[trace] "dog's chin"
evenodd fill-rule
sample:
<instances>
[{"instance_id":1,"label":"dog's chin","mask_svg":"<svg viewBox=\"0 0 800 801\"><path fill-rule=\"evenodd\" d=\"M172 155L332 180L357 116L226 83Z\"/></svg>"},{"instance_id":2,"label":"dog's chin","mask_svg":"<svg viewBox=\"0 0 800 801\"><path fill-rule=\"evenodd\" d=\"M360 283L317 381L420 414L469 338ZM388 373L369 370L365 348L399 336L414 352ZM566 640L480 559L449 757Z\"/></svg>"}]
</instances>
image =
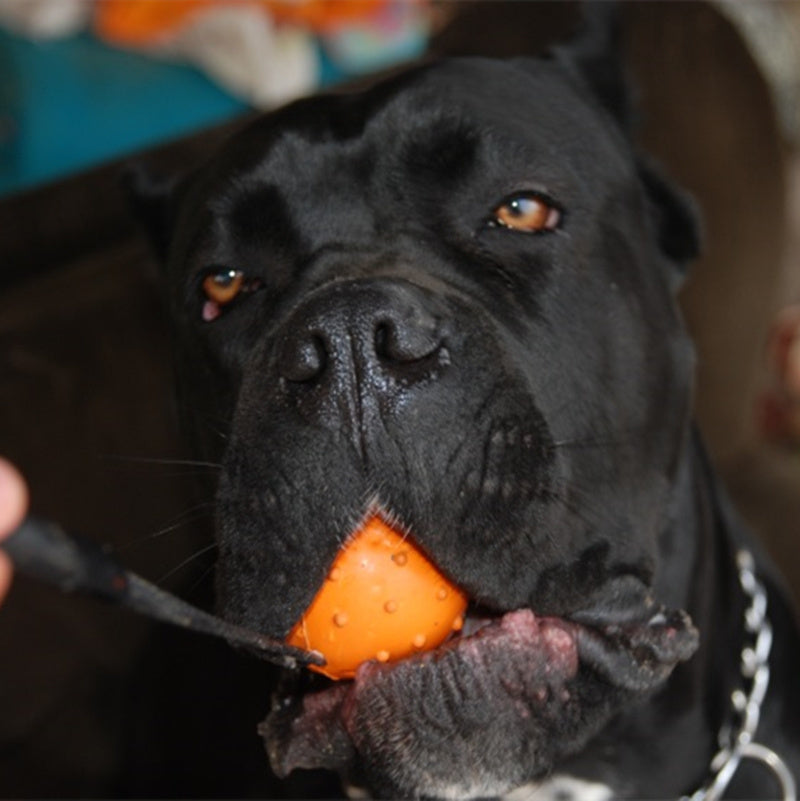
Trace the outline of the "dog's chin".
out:
<instances>
[{"instance_id":1,"label":"dog's chin","mask_svg":"<svg viewBox=\"0 0 800 801\"><path fill-rule=\"evenodd\" d=\"M580 749L623 704L658 689L678 663L689 658L697 648L698 636L686 614L650 607L639 620L601 624L593 617L592 623L540 616L526 608L492 616L472 609L462 632L436 649L389 665L370 661L360 666L353 680L336 682L306 673L288 672L261 731L274 772L283 777L296 768L325 768L366 783L377 795L415 797L469 797L497 795L548 774L556 761Z\"/></svg>"}]
</instances>

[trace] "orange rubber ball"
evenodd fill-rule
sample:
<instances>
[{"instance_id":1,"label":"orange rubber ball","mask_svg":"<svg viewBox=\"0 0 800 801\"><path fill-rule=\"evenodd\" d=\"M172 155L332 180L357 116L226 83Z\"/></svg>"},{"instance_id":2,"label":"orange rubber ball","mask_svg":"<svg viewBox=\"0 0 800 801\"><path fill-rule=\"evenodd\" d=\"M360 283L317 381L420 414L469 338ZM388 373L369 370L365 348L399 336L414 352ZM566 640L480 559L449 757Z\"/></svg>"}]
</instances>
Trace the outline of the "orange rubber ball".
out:
<instances>
[{"instance_id":1,"label":"orange rubber ball","mask_svg":"<svg viewBox=\"0 0 800 801\"><path fill-rule=\"evenodd\" d=\"M311 668L333 679L352 678L360 664L368 660L394 662L410 655L437 647L453 632L462 628L467 599L406 537L387 526L379 517L373 517L349 539L337 556L320 590L286 640L290 645L320 652L326 660L326 666Z\"/></svg>"}]
</instances>

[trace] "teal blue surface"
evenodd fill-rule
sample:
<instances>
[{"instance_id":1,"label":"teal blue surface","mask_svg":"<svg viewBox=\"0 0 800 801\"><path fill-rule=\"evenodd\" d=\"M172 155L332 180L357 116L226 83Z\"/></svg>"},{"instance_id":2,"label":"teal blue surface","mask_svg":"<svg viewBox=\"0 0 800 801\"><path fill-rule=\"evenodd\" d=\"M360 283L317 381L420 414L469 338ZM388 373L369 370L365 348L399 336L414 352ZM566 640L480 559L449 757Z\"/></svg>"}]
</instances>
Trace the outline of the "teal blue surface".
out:
<instances>
[{"instance_id":1,"label":"teal blue surface","mask_svg":"<svg viewBox=\"0 0 800 801\"><path fill-rule=\"evenodd\" d=\"M224 92L191 66L154 60L135 53L113 49L87 35L57 41L34 43L0 31L0 193L7 193L39 184L224 120L244 111L248 106Z\"/></svg>"},{"instance_id":2,"label":"teal blue surface","mask_svg":"<svg viewBox=\"0 0 800 801\"><path fill-rule=\"evenodd\" d=\"M61 40L34 42L0 30L0 195L27 189L226 120L249 109L247 104L225 92L195 67L107 46L88 33ZM382 42L356 30L339 36L350 43L344 50L334 40L327 44L340 52L333 59L323 44L316 40L319 86L328 86L355 75L419 56L427 45L423 29L410 28L405 34Z\"/></svg>"}]
</instances>

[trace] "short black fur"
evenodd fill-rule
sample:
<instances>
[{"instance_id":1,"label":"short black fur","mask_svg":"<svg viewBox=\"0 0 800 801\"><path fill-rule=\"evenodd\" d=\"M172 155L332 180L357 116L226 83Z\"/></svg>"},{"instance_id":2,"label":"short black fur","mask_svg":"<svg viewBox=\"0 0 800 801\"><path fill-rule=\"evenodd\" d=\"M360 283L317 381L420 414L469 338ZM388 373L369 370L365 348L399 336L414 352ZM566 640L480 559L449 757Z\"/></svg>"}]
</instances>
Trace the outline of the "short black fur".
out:
<instances>
[{"instance_id":1,"label":"short black fur","mask_svg":"<svg viewBox=\"0 0 800 801\"><path fill-rule=\"evenodd\" d=\"M559 772L607 784L618 797L667 797L691 792L703 782L737 676L743 599L736 591L735 548L749 539L710 472L690 419L693 353L674 298L686 265L700 247L693 205L632 148L630 103L609 50L614 36L591 34L541 60L464 59L423 66L362 93L304 100L258 120L168 195L150 191L156 247L163 254L184 389L202 416L225 428L201 445L224 465L217 493L220 609L237 622L283 638L307 608L346 537L371 513L400 525L472 601L472 615L488 624L482 632L392 666L366 665L354 681L326 689L289 676L262 731L275 771L325 766L385 797L487 797ZM782 692L800 672L797 630L760 554L759 568L768 583L776 640L775 691L766 700L761 738L800 771L798 691ZM526 234L493 223L497 206L520 191L552 199L562 213L556 229ZM206 320L198 279L210 266L237 269L258 280L259 289ZM739 791L767 797L770 789L748 765L738 775Z\"/></svg>"}]
</instances>

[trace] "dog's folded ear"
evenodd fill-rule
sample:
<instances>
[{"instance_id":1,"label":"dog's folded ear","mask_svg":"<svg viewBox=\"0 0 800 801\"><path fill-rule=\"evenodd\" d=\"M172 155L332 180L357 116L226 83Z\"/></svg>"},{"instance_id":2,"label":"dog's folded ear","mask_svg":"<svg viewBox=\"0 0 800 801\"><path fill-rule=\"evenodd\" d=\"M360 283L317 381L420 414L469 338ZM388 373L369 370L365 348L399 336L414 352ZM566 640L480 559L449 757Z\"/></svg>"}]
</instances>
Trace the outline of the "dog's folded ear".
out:
<instances>
[{"instance_id":1,"label":"dog's folded ear","mask_svg":"<svg viewBox=\"0 0 800 801\"><path fill-rule=\"evenodd\" d=\"M596 102L610 114L622 131L631 141L635 139L637 117L635 93L625 69L620 3L610 0L595 0L581 4L582 22L574 37L568 42L553 47L550 54L565 70L575 82L587 90ZM638 168L642 183L651 206L659 245L667 257L681 267L699 255L701 247L700 215L692 198L673 184L650 159L639 158Z\"/></svg>"},{"instance_id":2,"label":"dog's folded ear","mask_svg":"<svg viewBox=\"0 0 800 801\"><path fill-rule=\"evenodd\" d=\"M610 0L595 0L581 4L581 23L574 37L566 43L553 46L550 51L550 56L562 65L577 81L588 89L601 106L607 110L626 133L630 133L634 125L634 105L631 87L625 73L622 56L622 43L620 11L617 3Z\"/></svg>"},{"instance_id":3,"label":"dog's folded ear","mask_svg":"<svg viewBox=\"0 0 800 801\"><path fill-rule=\"evenodd\" d=\"M158 260L165 260L171 237L172 223L172 202L177 180L155 175L141 163L135 162L126 166L120 177L122 187L133 214L143 226Z\"/></svg>"},{"instance_id":4,"label":"dog's folded ear","mask_svg":"<svg viewBox=\"0 0 800 801\"><path fill-rule=\"evenodd\" d=\"M650 159L641 156L638 161L638 171L651 206L656 228L657 241L663 253L676 264L683 266L701 254L702 243L701 217L697 204L689 194L679 188L663 174L660 168Z\"/></svg>"}]
</instances>

